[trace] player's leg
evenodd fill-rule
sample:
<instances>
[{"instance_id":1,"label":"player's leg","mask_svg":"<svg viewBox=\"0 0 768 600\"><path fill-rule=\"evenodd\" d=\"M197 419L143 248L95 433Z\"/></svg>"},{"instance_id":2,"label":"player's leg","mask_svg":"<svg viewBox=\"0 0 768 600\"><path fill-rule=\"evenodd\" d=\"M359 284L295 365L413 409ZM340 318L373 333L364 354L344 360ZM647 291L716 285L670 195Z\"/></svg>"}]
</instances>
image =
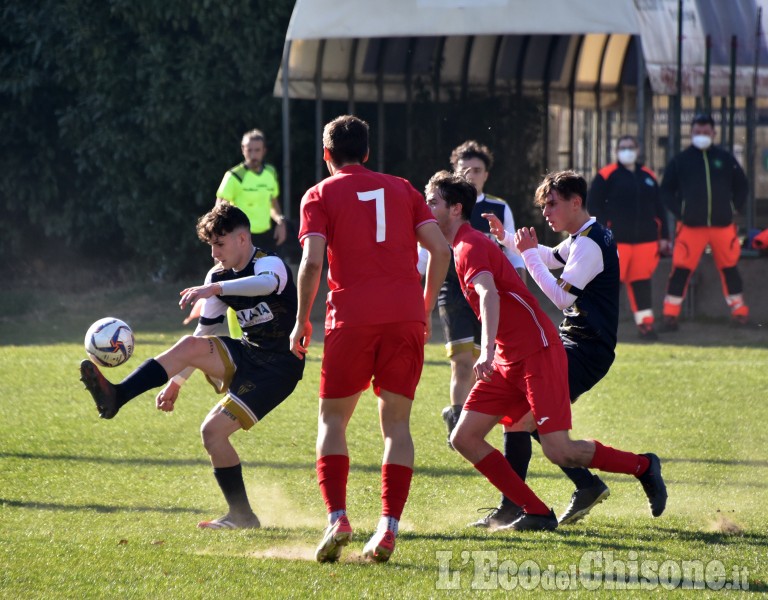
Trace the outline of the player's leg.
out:
<instances>
[{"instance_id":1,"label":"player's leg","mask_svg":"<svg viewBox=\"0 0 768 600\"><path fill-rule=\"evenodd\" d=\"M451 377L449 390L450 404L442 410L442 417L446 425L448 439L459 418L465 401L475 381L473 369L474 363L479 353L479 323L471 308L459 290L454 294L449 296L443 305L439 306L439 314L446 342L445 346L451 365Z\"/></svg>"},{"instance_id":2,"label":"player's leg","mask_svg":"<svg viewBox=\"0 0 768 600\"><path fill-rule=\"evenodd\" d=\"M147 391L164 385L170 378L188 367L195 367L218 379L223 379L226 372L223 345L216 337L208 337L184 336L172 347L156 357L145 361L121 382L115 385L107 381L96 366L88 359L81 363L81 378L94 399L101 417L109 419L115 416L122 406L134 398Z\"/></svg>"},{"instance_id":3,"label":"player's leg","mask_svg":"<svg viewBox=\"0 0 768 600\"><path fill-rule=\"evenodd\" d=\"M365 557L378 562L386 562L393 553L400 519L409 494L414 462L414 448L410 430L410 416L414 395L421 375L424 356L423 323L397 323L383 326L379 332L374 369L374 391L379 399L378 404L381 430L384 442L381 482L382 511L377 530L365 546L363 553Z\"/></svg>"},{"instance_id":4,"label":"player's leg","mask_svg":"<svg viewBox=\"0 0 768 600\"><path fill-rule=\"evenodd\" d=\"M396 537L399 530L399 524L409 493L413 473L414 455L414 447L410 429L410 416L413 400L400 394L392 393L382 389L379 393L379 411L381 431L384 442L384 450L381 473L381 492L382 508L377 530L364 548L364 556L378 562L386 562L394 551Z\"/></svg>"},{"instance_id":5,"label":"player's leg","mask_svg":"<svg viewBox=\"0 0 768 600\"><path fill-rule=\"evenodd\" d=\"M201 433L203 444L210 458L214 476L228 505L228 514L212 521L201 521L197 526L201 528L220 529L256 528L260 526L259 520L254 513L249 502L243 478L240 459L229 438L235 432L242 428L234 415L218 404L210 411L201 427Z\"/></svg>"},{"instance_id":6,"label":"player's leg","mask_svg":"<svg viewBox=\"0 0 768 600\"><path fill-rule=\"evenodd\" d=\"M346 439L346 429L362 391L369 386L373 371L374 352L368 327L354 327L326 331L321 373L316 453L317 457L316 468L319 487L327 508L328 524L315 554L316 559L320 562L335 562L340 558L343 546L347 545L352 537L352 531L346 511L346 493L350 461Z\"/></svg>"},{"instance_id":7,"label":"player's leg","mask_svg":"<svg viewBox=\"0 0 768 600\"><path fill-rule=\"evenodd\" d=\"M683 300L685 296L690 278L697 267L701 256L708 242L707 228L701 227L689 227L680 224L677 230L672 260L672 270L668 280L666 294L664 299L663 312L664 319L663 330L668 332L677 330Z\"/></svg>"},{"instance_id":8,"label":"player's leg","mask_svg":"<svg viewBox=\"0 0 768 600\"><path fill-rule=\"evenodd\" d=\"M639 479L649 502L650 511L654 517L660 516L665 509L667 497L666 487L661 476L661 464L656 454L637 454L613 448L602 444L598 441L572 440L566 430L540 432L542 448L546 457L558 466L595 468L607 472L629 474Z\"/></svg>"},{"instance_id":9,"label":"player's leg","mask_svg":"<svg viewBox=\"0 0 768 600\"><path fill-rule=\"evenodd\" d=\"M517 518L511 523L499 526L500 529L509 528L518 530L537 529L553 529L557 527L557 520L552 512L512 469L502 454L485 440L486 436L498 422L500 415L490 415L475 411L470 408L463 412L458 424L452 435L452 442L456 450L463 456L503 494L522 509Z\"/></svg>"},{"instance_id":10,"label":"player's leg","mask_svg":"<svg viewBox=\"0 0 768 600\"><path fill-rule=\"evenodd\" d=\"M737 236L736 225L731 225L727 227L717 227L710 228L710 243L715 264L719 271L720 275L723 293L731 312L732 324L737 326L748 324L749 309L743 299L743 284L737 264L740 256L741 248Z\"/></svg>"}]
</instances>

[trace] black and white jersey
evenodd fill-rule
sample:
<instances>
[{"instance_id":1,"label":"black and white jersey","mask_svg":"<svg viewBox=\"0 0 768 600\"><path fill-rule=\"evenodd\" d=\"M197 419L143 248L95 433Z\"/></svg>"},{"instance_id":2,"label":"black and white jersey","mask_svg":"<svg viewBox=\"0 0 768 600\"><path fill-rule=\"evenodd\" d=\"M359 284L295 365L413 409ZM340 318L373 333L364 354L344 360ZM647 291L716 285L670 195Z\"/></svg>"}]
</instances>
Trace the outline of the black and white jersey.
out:
<instances>
[{"instance_id":1,"label":"black and white jersey","mask_svg":"<svg viewBox=\"0 0 768 600\"><path fill-rule=\"evenodd\" d=\"M206 278L206 283L219 283L257 276L274 277L276 284L273 291L264 295L228 295L214 296L207 299L202 309L199 325L208 326L223 322L228 306L234 310L246 341L265 350L286 352L290 350L289 336L294 327L297 308L297 293L292 274L283 261L275 255L256 249L250 263L241 271L214 266L209 272Z\"/></svg>"}]
</instances>

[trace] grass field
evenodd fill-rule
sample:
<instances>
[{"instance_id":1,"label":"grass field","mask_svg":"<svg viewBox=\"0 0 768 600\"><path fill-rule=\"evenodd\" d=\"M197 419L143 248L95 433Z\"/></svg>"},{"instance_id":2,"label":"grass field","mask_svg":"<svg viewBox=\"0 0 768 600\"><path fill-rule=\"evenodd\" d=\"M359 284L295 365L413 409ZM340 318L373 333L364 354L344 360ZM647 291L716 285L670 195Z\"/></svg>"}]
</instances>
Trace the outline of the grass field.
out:
<instances>
[{"instance_id":1,"label":"grass field","mask_svg":"<svg viewBox=\"0 0 768 600\"><path fill-rule=\"evenodd\" d=\"M350 425L351 470L347 505L356 536L339 564L320 565L312 559L324 522L324 508L315 479L316 395L321 344L315 343L304 379L293 396L250 432L236 434L234 442L241 455L249 494L264 527L258 531L198 531L195 522L223 514L224 506L199 439L198 426L216 398L198 373L189 381L173 415L156 412L151 393L134 400L112 421L101 421L78 379L77 364L83 356L82 335L90 322L109 313L127 319L136 331L136 354L128 364L107 372L114 381L173 342L183 332L173 305L176 286L149 285L79 296L8 290L0 295L0 521L0 598L132 598L463 597L471 593L502 597L517 589L543 597L560 588L566 596L639 597L649 594L686 594L672 585L699 587L706 596L721 596L729 586L764 595L768 592L768 432L768 349L764 331L744 334L714 323L685 325L695 334L648 346L621 341L616 362L606 379L574 406L575 434L630 450L655 452L661 457L670 497L665 515L652 520L639 484L628 476L604 475L613 494L584 521L549 533L508 534L467 529L464 524L478 517L477 509L497 503L497 492L447 445L439 410L447 403L449 368L440 343L427 346L427 363L412 414L417 469L395 554L388 565L361 562L362 546L377 525L381 447L373 397L366 392ZM529 483L559 513L572 492L570 483L535 448ZM491 441L500 445L501 432L492 432ZM633 573L645 578L644 585L633 583Z\"/></svg>"}]
</instances>

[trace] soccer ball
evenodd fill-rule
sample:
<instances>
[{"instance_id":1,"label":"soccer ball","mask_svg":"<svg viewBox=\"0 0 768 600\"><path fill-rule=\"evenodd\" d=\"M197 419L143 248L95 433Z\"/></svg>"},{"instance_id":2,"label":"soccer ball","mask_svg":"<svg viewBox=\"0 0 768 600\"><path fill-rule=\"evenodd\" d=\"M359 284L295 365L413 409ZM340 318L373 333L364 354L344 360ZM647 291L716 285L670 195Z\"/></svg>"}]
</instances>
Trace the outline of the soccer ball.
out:
<instances>
[{"instance_id":1,"label":"soccer ball","mask_svg":"<svg viewBox=\"0 0 768 600\"><path fill-rule=\"evenodd\" d=\"M95 322L89 327L84 340L85 349L91 359L100 366L107 367L114 367L122 364L130 358L134 349L134 336L132 330L126 323L119 319L111 317L106 317Z\"/></svg>"}]
</instances>

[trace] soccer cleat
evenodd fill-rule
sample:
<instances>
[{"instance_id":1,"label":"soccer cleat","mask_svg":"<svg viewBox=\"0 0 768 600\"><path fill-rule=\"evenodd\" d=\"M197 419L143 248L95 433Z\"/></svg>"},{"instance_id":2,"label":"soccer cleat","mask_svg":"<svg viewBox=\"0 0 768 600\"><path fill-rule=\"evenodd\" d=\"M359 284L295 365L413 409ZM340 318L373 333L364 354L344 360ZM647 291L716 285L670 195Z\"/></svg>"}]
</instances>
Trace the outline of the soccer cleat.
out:
<instances>
[{"instance_id":1,"label":"soccer cleat","mask_svg":"<svg viewBox=\"0 0 768 600\"><path fill-rule=\"evenodd\" d=\"M452 450L453 448L450 440L451 434L457 423L461 414L461 410L455 411L453 405L445 407L442 411L442 417L446 425L448 431L447 438L447 444Z\"/></svg>"},{"instance_id":2,"label":"soccer cleat","mask_svg":"<svg viewBox=\"0 0 768 600\"><path fill-rule=\"evenodd\" d=\"M365 546L363 552L364 557L375 562L387 562L394 551L396 538L394 533L389 530L383 531L377 530Z\"/></svg>"},{"instance_id":3,"label":"soccer cleat","mask_svg":"<svg viewBox=\"0 0 768 600\"><path fill-rule=\"evenodd\" d=\"M237 519L228 514L220 518L209 521L202 521L197 524L197 527L203 529L253 529L260 528L260 524L259 520L255 514L251 513L251 515L245 519L237 518Z\"/></svg>"},{"instance_id":4,"label":"soccer cleat","mask_svg":"<svg viewBox=\"0 0 768 600\"><path fill-rule=\"evenodd\" d=\"M679 322L678 317L674 316L664 315L662 325L660 331L663 332L674 332L678 331L679 327Z\"/></svg>"},{"instance_id":5,"label":"soccer cleat","mask_svg":"<svg viewBox=\"0 0 768 600\"><path fill-rule=\"evenodd\" d=\"M497 528L497 530L534 531L549 531L554 530L558 527L558 522L554 513L551 509L548 514L544 515L533 514L521 512L517 518L510 524Z\"/></svg>"},{"instance_id":6,"label":"soccer cleat","mask_svg":"<svg viewBox=\"0 0 768 600\"><path fill-rule=\"evenodd\" d=\"M650 510L653 517L659 517L664 512L668 495L667 493L666 486L661 474L661 465L659 457L652 453L643 454L649 459L650 464L645 473L638 477L645 493L648 498Z\"/></svg>"},{"instance_id":7,"label":"soccer cleat","mask_svg":"<svg viewBox=\"0 0 768 600\"><path fill-rule=\"evenodd\" d=\"M344 514L331 525L326 528L323 538L315 553L315 557L318 562L336 562L340 558L343 546L345 546L351 541L353 533L351 526L347 517Z\"/></svg>"},{"instance_id":8,"label":"soccer cleat","mask_svg":"<svg viewBox=\"0 0 768 600\"><path fill-rule=\"evenodd\" d=\"M596 484L588 488L580 489L575 490L568 506L564 513L559 517L558 521L560 525L574 523L587 516L591 509L600 503L610 495L610 490L604 482L595 476Z\"/></svg>"},{"instance_id":9,"label":"soccer cleat","mask_svg":"<svg viewBox=\"0 0 768 600\"><path fill-rule=\"evenodd\" d=\"M730 326L734 328L751 328L751 323L747 315L740 315L732 314L730 321Z\"/></svg>"},{"instance_id":10,"label":"soccer cleat","mask_svg":"<svg viewBox=\"0 0 768 600\"><path fill-rule=\"evenodd\" d=\"M511 524L518 516L522 509L517 505L513 503L503 503L499 506L494 508L484 508L478 509L478 512L487 511L486 515L478 520L469 524L470 527L475 527L493 529Z\"/></svg>"},{"instance_id":11,"label":"soccer cleat","mask_svg":"<svg viewBox=\"0 0 768 600\"><path fill-rule=\"evenodd\" d=\"M81 380L93 398L101 418L106 419L111 419L116 415L119 409L115 386L104 378L96 365L91 361L86 359L81 362L80 366Z\"/></svg>"}]
</instances>

